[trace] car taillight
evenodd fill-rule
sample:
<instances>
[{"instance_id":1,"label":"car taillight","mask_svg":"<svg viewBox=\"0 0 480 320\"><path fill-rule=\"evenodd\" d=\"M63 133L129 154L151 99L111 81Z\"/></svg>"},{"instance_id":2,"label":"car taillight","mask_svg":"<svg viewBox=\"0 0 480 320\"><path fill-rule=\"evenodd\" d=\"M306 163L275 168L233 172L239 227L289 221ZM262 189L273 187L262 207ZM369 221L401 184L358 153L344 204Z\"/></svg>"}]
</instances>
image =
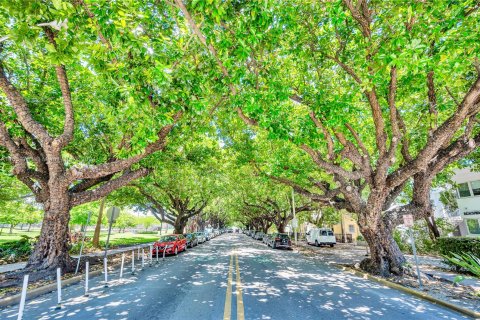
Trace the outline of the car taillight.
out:
<instances>
[{"instance_id":1,"label":"car taillight","mask_svg":"<svg viewBox=\"0 0 480 320\"><path fill-rule=\"evenodd\" d=\"M291 241L289 239L288 244L289 245L291 245Z\"/></svg>"},{"instance_id":2,"label":"car taillight","mask_svg":"<svg viewBox=\"0 0 480 320\"><path fill-rule=\"evenodd\" d=\"M282 239L278 238L275 238L275 241L280 241Z\"/></svg>"}]
</instances>

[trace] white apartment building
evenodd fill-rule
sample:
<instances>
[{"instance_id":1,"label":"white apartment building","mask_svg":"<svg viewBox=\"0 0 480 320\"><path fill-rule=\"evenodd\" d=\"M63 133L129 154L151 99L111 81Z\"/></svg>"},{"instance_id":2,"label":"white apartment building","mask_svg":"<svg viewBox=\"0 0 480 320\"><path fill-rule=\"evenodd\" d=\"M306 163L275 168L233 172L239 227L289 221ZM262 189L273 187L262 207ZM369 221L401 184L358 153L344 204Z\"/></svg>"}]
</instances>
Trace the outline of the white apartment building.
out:
<instances>
[{"instance_id":1,"label":"white apartment building","mask_svg":"<svg viewBox=\"0 0 480 320\"><path fill-rule=\"evenodd\" d=\"M480 172L472 172L469 168L454 170L456 171L452 179L457 185L457 195L458 213L462 220L459 224L459 231L462 236L476 237L480 237Z\"/></svg>"}]
</instances>

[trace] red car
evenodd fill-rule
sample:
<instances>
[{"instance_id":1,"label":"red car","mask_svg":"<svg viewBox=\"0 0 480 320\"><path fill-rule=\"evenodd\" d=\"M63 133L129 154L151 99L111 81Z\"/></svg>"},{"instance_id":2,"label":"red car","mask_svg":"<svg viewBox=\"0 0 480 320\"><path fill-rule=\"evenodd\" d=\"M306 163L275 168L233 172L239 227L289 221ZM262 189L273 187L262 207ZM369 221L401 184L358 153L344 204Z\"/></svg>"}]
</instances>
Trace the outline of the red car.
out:
<instances>
[{"instance_id":1,"label":"red car","mask_svg":"<svg viewBox=\"0 0 480 320\"><path fill-rule=\"evenodd\" d=\"M159 240L154 243L153 247L152 254L156 254L157 249L159 255L163 255L164 249L166 254L173 254L177 256L178 252L185 251L187 246L187 240L183 235L179 234L168 235L162 236Z\"/></svg>"}]
</instances>

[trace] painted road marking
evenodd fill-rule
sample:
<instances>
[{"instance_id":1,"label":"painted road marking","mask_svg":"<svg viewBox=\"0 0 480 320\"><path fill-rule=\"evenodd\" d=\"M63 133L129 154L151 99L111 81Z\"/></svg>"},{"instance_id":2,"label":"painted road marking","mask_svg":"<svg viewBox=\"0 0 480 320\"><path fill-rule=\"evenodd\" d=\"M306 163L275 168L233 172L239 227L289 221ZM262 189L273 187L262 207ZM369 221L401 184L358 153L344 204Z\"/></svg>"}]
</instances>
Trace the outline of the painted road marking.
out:
<instances>
[{"instance_id":1,"label":"painted road marking","mask_svg":"<svg viewBox=\"0 0 480 320\"><path fill-rule=\"evenodd\" d=\"M232 284L233 264L233 255L231 255L230 258L230 263L228 276L227 287L225 304L224 311L224 315L223 319L226 320L230 320L231 318L231 310L232 290Z\"/></svg>"},{"instance_id":2,"label":"painted road marking","mask_svg":"<svg viewBox=\"0 0 480 320\"><path fill-rule=\"evenodd\" d=\"M236 286L237 306L237 320L244 320L244 308L242 292L242 288L240 275L239 262L238 255L235 255L236 259Z\"/></svg>"}]
</instances>

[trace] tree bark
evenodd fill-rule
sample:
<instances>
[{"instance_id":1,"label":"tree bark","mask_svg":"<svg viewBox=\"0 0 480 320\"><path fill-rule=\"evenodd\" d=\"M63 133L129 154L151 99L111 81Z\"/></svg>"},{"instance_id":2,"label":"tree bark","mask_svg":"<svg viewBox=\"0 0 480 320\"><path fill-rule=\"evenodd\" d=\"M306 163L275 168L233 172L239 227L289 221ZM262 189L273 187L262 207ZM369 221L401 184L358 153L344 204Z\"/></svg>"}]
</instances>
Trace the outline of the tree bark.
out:
<instances>
[{"instance_id":1,"label":"tree bark","mask_svg":"<svg viewBox=\"0 0 480 320\"><path fill-rule=\"evenodd\" d=\"M34 250L29 259L27 265L27 269L42 270L48 271L49 270L54 271L58 266L64 271L72 270L73 263L68 254L69 245L68 228L70 216L70 209L67 202L63 201L51 201L57 203L46 210L39 239L35 246Z\"/></svg>"},{"instance_id":2,"label":"tree bark","mask_svg":"<svg viewBox=\"0 0 480 320\"><path fill-rule=\"evenodd\" d=\"M12 234L13 232L14 225L12 224L10 225L9 234Z\"/></svg>"},{"instance_id":3,"label":"tree bark","mask_svg":"<svg viewBox=\"0 0 480 320\"><path fill-rule=\"evenodd\" d=\"M97 248L99 248L100 247L99 242L99 240L101 228L102 219L106 197L103 197L100 204L99 212L95 229L94 234L92 241L92 245Z\"/></svg>"},{"instance_id":4,"label":"tree bark","mask_svg":"<svg viewBox=\"0 0 480 320\"><path fill-rule=\"evenodd\" d=\"M393 238L392 229L387 226L382 222L377 223L372 229L371 224L364 224L359 222L361 232L369 246L370 250L370 257L363 260L360 265L362 269L370 273L377 274L381 276L386 277L393 273L398 275L403 273L404 265L406 261L396 242ZM360 222L365 219L359 219Z\"/></svg>"},{"instance_id":5,"label":"tree bark","mask_svg":"<svg viewBox=\"0 0 480 320\"><path fill-rule=\"evenodd\" d=\"M425 220L430 232L431 239L435 241L436 239L440 237L440 232L437 225L435 221L435 217L432 215L425 217Z\"/></svg>"}]
</instances>

